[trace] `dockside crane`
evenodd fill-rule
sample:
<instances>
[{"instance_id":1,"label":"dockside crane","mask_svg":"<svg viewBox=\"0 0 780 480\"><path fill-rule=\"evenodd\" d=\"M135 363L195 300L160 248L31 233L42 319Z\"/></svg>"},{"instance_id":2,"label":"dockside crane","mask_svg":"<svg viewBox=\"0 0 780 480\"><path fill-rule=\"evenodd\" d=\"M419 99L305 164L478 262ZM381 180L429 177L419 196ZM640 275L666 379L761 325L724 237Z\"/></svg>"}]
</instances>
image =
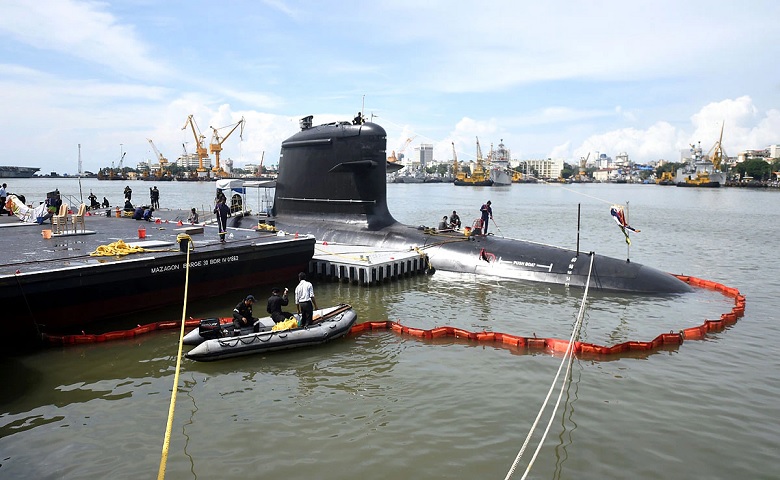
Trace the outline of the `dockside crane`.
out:
<instances>
[{"instance_id":1,"label":"dockside crane","mask_svg":"<svg viewBox=\"0 0 780 480\"><path fill-rule=\"evenodd\" d=\"M728 157L723 148L722 143L723 132L725 124L723 121L722 125L719 139L713 146L710 150L709 157L713 165L716 170L720 170L723 162L728 159Z\"/></svg>"},{"instance_id":2,"label":"dockside crane","mask_svg":"<svg viewBox=\"0 0 780 480\"><path fill-rule=\"evenodd\" d=\"M406 139L406 140L400 149L398 153L399 157L404 154L404 153L407 148L412 142L416 137L418 135L415 135L411 137Z\"/></svg>"},{"instance_id":3,"label":"dockside crane","mask_svg":"<svg viewBox=\"0 0 780 480\"><path fill-rule=\"evenodd\" d=\"M156 155L157 159L159 163L159 176L164 176L167 170L166 166L168 163L168 159L161 154L151 139L147 138L147 139Z\"/></svg>"},{"instance_id":4,"label":"dockside crane","mask_svg":"<svg viewBox=\"0 0 780 480\"><path fill-rule=\"evenodd\" d=\"M477 167L482 170L483 164L483 157L481 148L480 143L478 137L476 137L476 159Z\"/></svg>"},{"instance_id":5,"label":"dockside crane","mask_svg":"<svg viewBox=\"0 0 780 480\"><path fill-rule=\"evenodd\" d=\"M215 154L215 166L211 169L217 176L226 176L226 174L220 166L220 153L222 150L222 145L235 130L240 126L240 139L243 140L243 129L246 121L243 116L239 122L223 127L218 128L210 127L213 131L213 133L209 148L210 148L210 152ZM220 137L219 131L227 128L231 128L224 137Z\"/></svg>"},{"instance_id":6,"label":"dockside crane","mask_svg":"<svg viewBox=\"0 0 780 480\"><path fill-rule=\"evenodd\" d=\"M389 162L394 163L398 162L401 157L408 146L414 139L418 135L414 135L414 136L407 138L404 142L399 148L396 156L396 152L394 149L391 154L387 159Z\"/></svg>"},{"instance_id":7,"label":"dockside crane","mask_svg":"<svg viewBox=\"0 0 780 480\"><path fill-rule=\"evenodd\" d=\"M257 170L257 175L258 177L262 177L263 173L263 169L264 155L265 152L263 151L261 155L261 159Z\"/></svg>"},{"instance_id":8,"label":"dockside crane","mask_svg":"<svg viewBox=\"0 0 780 480\"><path fill-rule=\"evenodd\" d=\"M585 178L587 174L587 162L589 158L590 154L590 152L588 152L586 157L581 157L580 162L579 172L578 173L581 179Z\"/></svg>"},{"instance_id":9,"label":"dockside crane","mask_svg":"<svg viewBox=\"0 0 780 480\"><path fill-rule=\"evenodd\" d=\"M451 142L452 146L453 164L453 175L456 179L460 179L461 175L462 177L459 167L456 151L455 147L454 142Z\"/></svg>"},{"instance_id":10,"label":"dockside crane","mask_svg":"<svg viewBox=\"0 0 780 480\"><path fill-rule=\"evenodd\" d=\"M202 135L194 120L193 115L189 115L185 124L182 128L183 131L189 126L190 126L195 139L197 153L199 164L197 168L198 176L207 176L207 170L203 165L205 158L208 158L208 152L205 146L205 136Z\"/></svg>"}]
</instances>

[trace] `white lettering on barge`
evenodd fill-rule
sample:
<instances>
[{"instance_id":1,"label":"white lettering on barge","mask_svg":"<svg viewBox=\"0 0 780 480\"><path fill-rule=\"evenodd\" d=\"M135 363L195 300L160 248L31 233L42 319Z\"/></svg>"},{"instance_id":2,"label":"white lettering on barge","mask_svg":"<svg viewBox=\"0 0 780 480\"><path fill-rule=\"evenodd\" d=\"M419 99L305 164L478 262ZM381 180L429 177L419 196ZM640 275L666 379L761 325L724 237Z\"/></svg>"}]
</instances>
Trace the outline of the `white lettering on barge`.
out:
<instances>
[{"instance_id":1,"label":"white lettering on barge","mask_svg":"<svg viewBox=\"0 0 780 480\"><path fill-rule=\"evenodd\" d=\"M193 268L206 267L212 265L217 265L239 261L239 255L232 255L225 257L218 257L205 260L191 261L188 267ZM184 263L161 266L151 267L151 274L172 272L173 271L177 271L181 269L186 269L188 263L182 262Z\"/></svg>"}]
</instances>

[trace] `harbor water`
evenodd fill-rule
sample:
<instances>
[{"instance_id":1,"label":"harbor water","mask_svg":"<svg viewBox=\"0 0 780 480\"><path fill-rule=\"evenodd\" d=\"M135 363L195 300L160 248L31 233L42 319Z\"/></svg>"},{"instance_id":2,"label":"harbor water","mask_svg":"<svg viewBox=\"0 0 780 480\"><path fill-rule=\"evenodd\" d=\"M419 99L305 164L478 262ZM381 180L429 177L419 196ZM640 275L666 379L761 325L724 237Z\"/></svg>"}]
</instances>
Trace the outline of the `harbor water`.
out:
<instances>
[{"instance_id":1,"label":"harbor water","mask_svg":"<svg viewBox=\"0 0 780 480\"><path fill-rule=\"evenodd\" d=\"M494 213L490 233L623 258L671 272L712 280L740 290L747 298L745 316L728 329L672 348L600 358L575 358L559 407L527 478L548 479L640 478L645 479L779 478L780 348L776 340L780 279L775 270L780 243L775 219L780 191L742 189L702 189L623 184L515 185L504 187L457 187L450 184L388 184L388 206L397 221L414 226L436 226L441 217L457 210L465 227L478 217L480 204L491 199ZM166 469L167 478L391 479L406 478L505 478L540 410L563 356L538 350L529 352L449 338L422 340L384 330L355 334L319 347L205 363L183 360ZM178 330L168 330L122 341L44 349L36 352L2 356L0 408L0 479L152 478L158 473L176 363ZM313 283L319 306L350 302L358 313L358 322L390 320L421 329L450 325L469 330L569 339L583 298L584 290L442 272L371 287L321 282ZM719 318L733 307L733 300L713 291L699 289L680 296L645 296L591 291L587 297L581 340L608 346L632 340L645 341ZM134 200L148 201L152 183L40 178L7 180L9 192L25 194L28 203L42 201L51 189L86 199L90 192L117 205L125 185L132 186ZM160 208L210 210L214 183L160 182ZM231 295L137 316L137 324L188 317L229 316L241 295ZM609 213L612 203L627 206L629 223L635 228L630 248ZM521 478L549 420L544 414L512 478ZM279 279L280 286L294 289L295 279ZM271 292L248 290L265 299ZM263 300L254 309L264 312Z\"/></svg>"}]
</instances>

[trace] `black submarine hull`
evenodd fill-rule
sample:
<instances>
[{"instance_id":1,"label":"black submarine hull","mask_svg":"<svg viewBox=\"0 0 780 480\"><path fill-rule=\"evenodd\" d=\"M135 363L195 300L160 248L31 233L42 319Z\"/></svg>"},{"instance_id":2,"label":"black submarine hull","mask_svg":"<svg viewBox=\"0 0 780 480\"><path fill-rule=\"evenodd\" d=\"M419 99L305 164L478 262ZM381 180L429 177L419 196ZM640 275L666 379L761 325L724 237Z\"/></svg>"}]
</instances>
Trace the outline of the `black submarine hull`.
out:
<instances>
[{"instance_id":1,"label":"black submarine hull","mask_svg":"<svg viewBox=\"0 0 780 480\"><path fill-rule=\"evenodd\" d=\"M302 130L283 143L272 213L277 227L283 230L312 234L319 241L403 250L417 249L427 255L432 266L439 270L579 287L585 286L590 276L590 287L599 290L659 294L691 292L691 287L671 274L634 262L532 242L487 235L466 236L458 232L433 233L396 222L388 210L386 200L386 131L375 123L353 124L345 121L312 127L310 116L301 121Z\"/></svg>"}]
</instances>

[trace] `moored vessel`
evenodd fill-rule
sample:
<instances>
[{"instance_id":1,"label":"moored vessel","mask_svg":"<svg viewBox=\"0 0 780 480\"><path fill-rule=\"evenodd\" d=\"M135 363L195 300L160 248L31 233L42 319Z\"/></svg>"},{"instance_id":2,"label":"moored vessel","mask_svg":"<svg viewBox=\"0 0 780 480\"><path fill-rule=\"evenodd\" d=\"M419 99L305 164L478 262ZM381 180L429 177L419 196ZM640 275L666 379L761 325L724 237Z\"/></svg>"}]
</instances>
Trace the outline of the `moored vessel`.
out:
<instances>
[{"instance_id":1,"label":"moored vessel","mask_svg":"<svg viewBox=\"0 0 780 480\"><path fill-rule=\"evenodd\" d=\"M447 237L436 235L427 229L411 228L396 221L388 211L387 188L386 132L380 125L369 122L359 125L341 121L314 127L310 116L301 120L301 131L284 141L280 155L279 174L271 216L277 228L287 231L306 232L321 242L368 246L404 252L414 249L424 249L431 269L510 279L563 285L567 287L583 287L589 282L591 289L652 294L690 293L691 287L669 273L631 261L534 242L488 235L466 235L457 233ZM312 183L311 178L322 179Z\"/></svg>"},{"instance_id":2,"label":"moored vessel","mask_svg":"<svg viewBox=\"0 0 780 480\"><path fill-rule=\"evenodd\" d=\"M660 178L656 179L655 183L662 186L675 185L674 177L670 171L664 171L663 173L662 171L662 176Z\"/></svg>"},{"instance_id":3,"label":"moored vessel","mask_svg":"<svg viewBox=\"0 0 780 480\"><path fill-rule=\"evenodd\" d=\"M697 145L691 144L690 149L691 155L685 166L677 170L675 180L677 187L689 187L718 188L726 183L726 174L721 171L721 166L724 160L728 158L722 147L723 125L718 140L711 149L707 156L703 155L700 141Z\"/></svg>"},{"instance_id":4,"label":"moored vessel","mask_svg":"<svg viewBox=\"0 0 780 480\"><path fill-rule=\"evenodd\" d=\"M476 165L470 175L468 175L459 169L453 141L453 170L455 173L454 185L459 186L492 186L494 182L490 177L490 172L484 168L481 148L477 137L476 143L477 151Z\"/></svg>"},{"instance_id":5,"label":"moored vessel","mask_svg":"<svg viewBox=\"0 0 780 480\"><path fill-rule=\"evenodd\" d=\"M276 324L270 316L266 316L257 319L252 326L246 327L237 332L235 331L233 321L231 317L201 319L198 327L185 334L182 341L184 345L198 345L205 341L217 338L232 337L246 335L253 333L268 332L273 331ZM334 317L338 314L351 309L352 307L346 304L342 304L335 306L321 309L313 311L313 322L325 321ZM300 323L300 313L289 316Z\"/></svg>"},{"instance_id":6,"label":"moored vessel","mask_svg":"<svg viewBox=\"0 0 780 480\"><path fill-rule=\"evenodd\" d=\"M502 186L511 185L513 180L512 171L510 167L510 162L511 158L509 149L506 148L503 142L502 138L496 150L491 149L488 157L490 166L490 176L494 186Z\"/></svg>"},{"instance_id":7,"label":"moored vessel","mask_svg":"<svg viewBox=\"0 0 780 480\"><path fill-rule=\"evenodd\" d=\"M166 222L160 223L138 222L107 209L107 215L93 215L85 220L85 227L79 231L68 225L62 233L52 234L51 226L24 222L6 216L2 224L4 247L0 256L0 303L7 306L4 342L33 344L42 333L59 334L83 330L87 325L98 327L101 321L118 316L138 313L180 303L184 295L186 278L190 297L207 298L238 290L276 283L279 278L291 278L301 271L305 271L314 252L314 237L285 235L229 225L228 232L235 236L224 243L219 241L216 227L204 224L183 226ZM235 214L230 220L250 219Z\"/></svg>"},{"instance_id":8,"label":"moored vessel","mask_svg":"<svg viewBox=\"0 0 780 480\"><path fill-rule=\"evenodd\" d=\"M349 305L345 305L337 311L320 319L311 325L283 330L268 330L257 332L253 332L231 337L221 337L205 340L184 355L187 359L200 361L212 361L241 356L318 345L340 338L348 333L357 320L357 314Z\"/></svg>"},{"instance_id":9,"label":"moored vessel","mask_svg":"<svg viewBox=\"0 0 780 480\"><path fill-rule=\"evenodd\" d=\"M40 168L34 167L6 166L0 166L0 178L31 178L34 174L40 170Z\"/></svg>"}]
</instances>

